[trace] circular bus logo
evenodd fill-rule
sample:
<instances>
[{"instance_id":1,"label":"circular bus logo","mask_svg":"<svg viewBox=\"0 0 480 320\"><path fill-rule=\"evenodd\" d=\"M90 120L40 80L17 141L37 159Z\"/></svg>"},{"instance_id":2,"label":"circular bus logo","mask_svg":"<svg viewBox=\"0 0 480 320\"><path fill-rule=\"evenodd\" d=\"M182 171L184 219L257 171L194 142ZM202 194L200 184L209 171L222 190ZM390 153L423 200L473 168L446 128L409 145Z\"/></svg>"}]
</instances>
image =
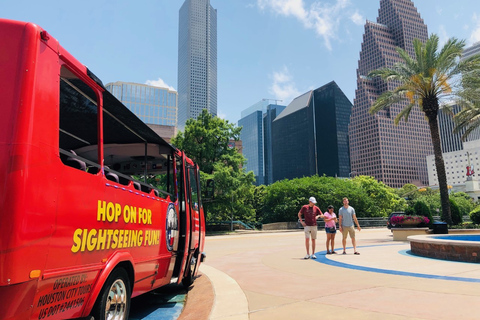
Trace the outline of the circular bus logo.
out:
<instances>
[{"instance_id":1,"label":"circular bus logo","mask_svg":"<svg viewBox=\"0 0 480 320\"><path fill-rule=\"evenodd\" d=\"M167 249L172 252L174 245L178 232L178 224L177 213L175 207L173 203L170 203L167 210L166 221L166 241Z\"/></svg>"}]
</instances>

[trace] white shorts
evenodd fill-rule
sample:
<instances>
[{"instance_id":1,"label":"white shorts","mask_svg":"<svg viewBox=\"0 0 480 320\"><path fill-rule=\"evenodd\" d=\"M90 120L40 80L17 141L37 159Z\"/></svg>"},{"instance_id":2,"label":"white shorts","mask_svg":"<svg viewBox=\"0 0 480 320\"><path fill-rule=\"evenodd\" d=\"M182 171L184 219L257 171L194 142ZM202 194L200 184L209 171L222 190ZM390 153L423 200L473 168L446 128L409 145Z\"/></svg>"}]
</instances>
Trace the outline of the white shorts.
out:
<instances>
[{"instance_id":1,"label":"white shorts","mask_svg":"<svg viewBox=\"0 0 480 320\"><path fill-rule=\"evenodd\" d=\"M314 241L317 237L317 226L306 226L304 227L305 237L307 239L309 239L311 234L312 241L313 239Z\"/></svg>"}]
</instances>

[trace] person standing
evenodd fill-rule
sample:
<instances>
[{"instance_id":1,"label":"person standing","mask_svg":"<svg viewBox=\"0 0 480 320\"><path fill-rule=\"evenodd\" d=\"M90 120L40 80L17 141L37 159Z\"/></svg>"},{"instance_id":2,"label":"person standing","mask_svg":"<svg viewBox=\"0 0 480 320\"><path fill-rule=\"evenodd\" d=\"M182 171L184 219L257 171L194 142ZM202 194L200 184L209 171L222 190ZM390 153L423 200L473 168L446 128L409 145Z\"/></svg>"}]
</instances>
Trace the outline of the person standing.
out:
<instances>
[{"instance_id":1,"label":"person standing","mask_svg":"<svg viewBox=\"0 0 480 320\"><path fill-rule=\"evenodd\" d=\"M355 211L353 207L349 206L349 200L345 197L343 200L343 206L339 210L339 228L342 233L343 254L346 254L346 240L348 235L350 235L351 240L354 250L355 256L360 254L356 249L356 241L355 236L354 221L357 226L358 231L361 231L358 221L356 217Z\"/></svg>"},{"instance_id":2,"label":"person standing","mask_svg":"<svg viewBox=\"0 0 480 320\"><path fill-rule=\"evenodd\" d=\"M327 238L326 243L326 247L327 251L326 254L337 254L334 250L335 244L334 246L336 232L337 232L336 228L337 218L335 213L334 212L334 207L330 204L327 209L327 212L324 213L325 229ZM329 248L330 246L331 250Z\"/></svg>"},{"instance_id":3,"label":"person standing","mask_svg":"<svg viewBox=\"0 0 480 320\"><path fill-rule=\"evenodd\" d=\"M304 205L298 213L299 220L304 228L305 236L305 243L307 255L303 259L310 259L308 258L316 259L315 252L316 241L317 235L317 219L320 218L324 218L324 217L320 209L314 204L318 203L314 197L309 197L309 205ZM310 255L309 247L310 237L312 244L312 255ZM305 217L305 221L302 221L302 215Z\"/></svg>"}]
</instances>

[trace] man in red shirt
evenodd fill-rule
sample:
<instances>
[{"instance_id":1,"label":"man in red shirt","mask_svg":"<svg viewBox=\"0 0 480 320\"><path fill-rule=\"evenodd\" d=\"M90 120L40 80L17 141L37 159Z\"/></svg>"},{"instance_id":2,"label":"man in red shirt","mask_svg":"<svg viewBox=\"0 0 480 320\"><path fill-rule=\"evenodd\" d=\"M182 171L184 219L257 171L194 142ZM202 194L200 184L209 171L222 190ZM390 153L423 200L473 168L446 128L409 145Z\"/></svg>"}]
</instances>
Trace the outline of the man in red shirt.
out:
<instances>
[{"instance_id":1,"label":"man in red shirt","mask_svg":"<svg viewBox=\"0 0 480 320\"><path fill-rule=\"evenodd\" d=\"M314 197L309 197L309 205L304 205L298 213L299 222L300 221L304 228L305 236L305 243L307 255L303 259L310 259L308 258L316 259L315 253L315 249L317 234L317 220L320 216L320 218L324 218L324 217L320 209L314 204L318 203ZM310 236L312 239L312 255L310 255L309 246L309 242ZM305 221L302 221L302 214L305 218Z\"/></svg>"}]
</instances>

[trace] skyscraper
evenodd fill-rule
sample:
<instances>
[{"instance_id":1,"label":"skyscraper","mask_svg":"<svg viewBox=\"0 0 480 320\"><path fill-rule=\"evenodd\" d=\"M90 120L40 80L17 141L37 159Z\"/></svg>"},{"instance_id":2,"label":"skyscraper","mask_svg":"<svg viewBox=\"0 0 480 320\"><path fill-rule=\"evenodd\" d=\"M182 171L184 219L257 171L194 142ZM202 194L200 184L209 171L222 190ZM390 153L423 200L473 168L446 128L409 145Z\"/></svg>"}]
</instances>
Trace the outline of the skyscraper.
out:
<instances>
[{"instance_id":1,"label":"skyscraper","mask_svg":"<svg viewBox=\"0 0 480 320\"><path fill-rule=\"evenodd\" d=\"M171 138L176 135L177 111L177 104L178 96L176 91L165 88L135 83L117 81L113 83L109 83L105 85L106 89L111 93L161 137L170 142Z\"/></svg>"},{"instance_id":2,"label":"skyscraper","mask_svg":"<svg viewBox=\"0 0 480 320\"><path fill-rule=\"evenodd\" d=\"M245 110L241 114L242 118L238 121L238 125L242 127L240 138L243 148L242 153L245 157L247 161L245 167L246 171L254 171L257 186L263 184L267 185L273 183L272 174L272 129L271 131L272 122L285 108L285 106L271 104L265 99Z\"/></svg>"},{"instance_id":3,"label":"skyscraper","mask_svg":"<svg viewBox=\"0 0 480 320\"><path fill-rule=\"evenodd\" d=\"M370 107L383 92L394 89L397 84L391 82L387 83L378 78L370 79L366 77L370 71L383 67L391 67L401 60L395 50L396 46L406 50L410 55L414 57L413 39L417 38L424 42L428 39L427 27L411 0L381 0L377 23L367 21L361 49L357 72L357 88L351 118L349 130L351 165L353 175L370 175L392 187L400 187L407 183L413 183L424 185L428 183L426 156L433 153L433 149L428 124L419 108L414 106L406 123L402 120L398 126L394 126L394 119L401 110L406 107L406 103L398 103L374 115L369 114Z\"/></svg>"},{"instance_id":4,"label":"skyscraper","mask_svg":"<svg viewBox=\"0 0 480 320\"><path fill-rule=\"evenodd\" d=\"M179 11L178 69L178 126L181 131L184 128L186 121L191 118L196 119L203 109L207 109L210 114L217 115L217 12L210 4L210 0L185 0Z\"/></svg>"},{"instance_id":5,"label":"skyscraper","mask_svg":"<svg viewBox=\"0 0 480 320\"><path fill-rule=\"evenodd\" d=\"M350 166L348 134L348 126L352 104L334 81L308 92L294 99L274 120L272 126L273 181L284 179L300 178L304 176L320 175L348 177L350 172Z\"/></svg>"},{"instance_id":6,"label":"skyscraper","mask_svg":"<svg viewBox=\"0 0 480 320\"><path fill-rule=\"evenodd\" d=\"M462 59L467 59L475 55L480 54L480 42L477 42L465 49L462 55Z\"/></svg>"},{"instance_id":7,"label":"skyscraper","mask_svg":"<svg viewBox=\"0 0 480 320\"><path fill-rule=\"evenodd\" d=\"M118 81L106 84L106 89L111 93L144 122L150 124L169 126L175 126L177 114L177 92L169 89L142 84Z\"/></svg>"}]
</instances>

